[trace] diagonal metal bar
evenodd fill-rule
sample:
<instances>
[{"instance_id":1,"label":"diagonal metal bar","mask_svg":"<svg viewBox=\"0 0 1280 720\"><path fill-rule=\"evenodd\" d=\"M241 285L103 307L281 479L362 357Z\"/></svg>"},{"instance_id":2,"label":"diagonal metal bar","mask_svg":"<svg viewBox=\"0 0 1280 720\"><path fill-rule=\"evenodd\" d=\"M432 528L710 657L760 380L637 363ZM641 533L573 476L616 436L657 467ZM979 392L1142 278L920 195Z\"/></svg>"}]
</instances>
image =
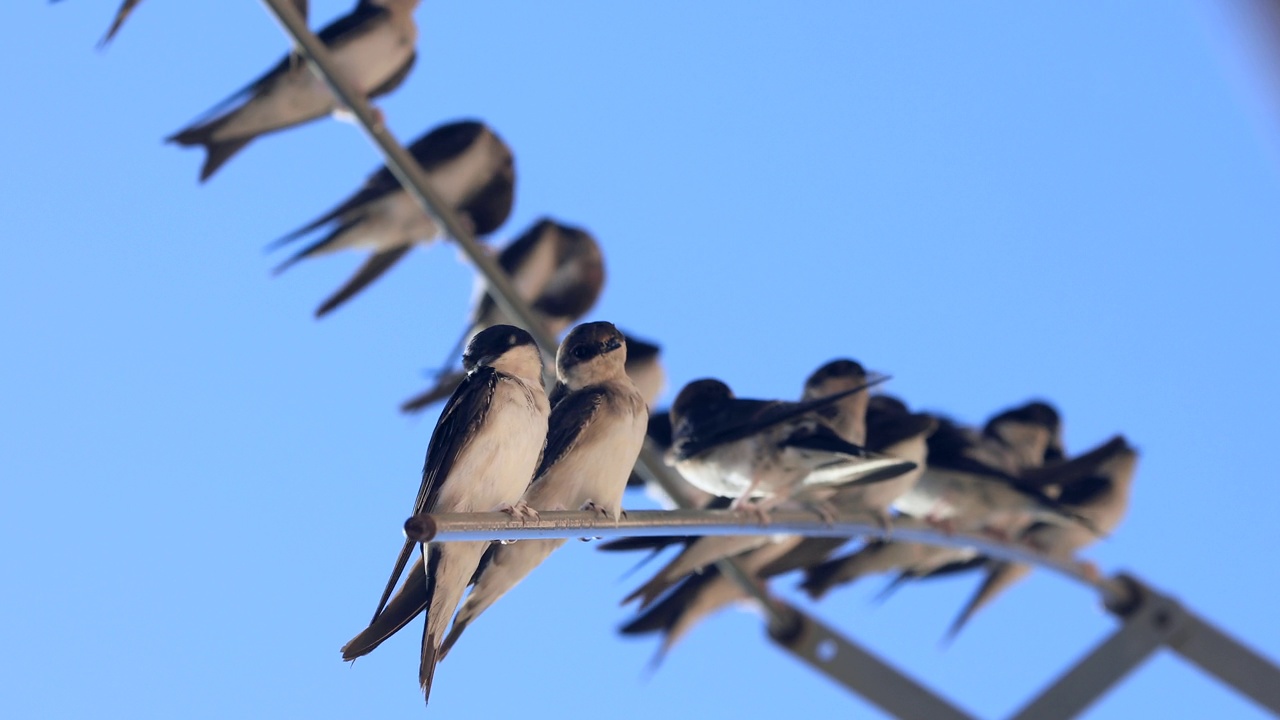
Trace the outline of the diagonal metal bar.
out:
<instances>
[{"instance_id":1,"label":"diagonal metal bar","mask_svg":"<svg viewBox=\"0 0 1280 720\"><path fill-rule=\"evenodd\" d=\"M341 77L323 45L310 30L289 0L262 0L315 72L330 88L338 100L351 112L357 123L383 155L387 167L415 200L459 246L467 257L485 277L499 307L518 324L527 329L545 351L554 355L558 344L526 303L522 302L513 285L494 260L484 251L451 211L430 188L419 165L376 117L365 96ZM802 613L771 597L765 588L729 560L716 563L727 576L736 580L766 610L772 630L783 627L788 618L804 617ZM657 483L680 507L692 507L681 483L662 462L658 454L646 446L641 452L637 468L643 478ZM834 681L843 682L836 675L826 672Z\"/></svg>"},{"instance_id":2,"label":"diagonal metal bar","mask_svg":"<svg viewBox=\"0 0 1280 720\"><path fill-rule=\"evenodd\" d=\"M1108 605L1108 609L1129 624L1149 606L1151 633L1158 634L1163 644L1189 662L1233 688L1273 714L1280 716L1280 669L1274 663L1184 607L1175 599L1156 590L1131 575L1121 574L1118 579L1131 587L1132 602Z\"/></svg>"},{"instance_id":3,"label":"diagonal metal bar","mask_svg":"<svg viewBox=\"0 0 1280 720\"><path fill-rule=\"evenodd\" d=\"M1107 609L1123 622L1122 626L1014 716L1010 720L1055 720L1076 717L1158 649L1167 647L1273 713L1280 716L1280 668L1184 608L1178 601L1157 591L1131 575L1119 574L1111 581L1128 589L1106 602Z\"/></svg>"},{"instance_id":4,"label":"diagonal metal bar","mask_svg":"<svg viewBox=\"0 0 1280 720\"><path fill-rule=\"evenodd\" d=\"M1125 619L1124 624L1025 707L1012 716L1011 720L1065 720L1080 714L1162 646L1164 632L1160 628L1169 614L1169 608L1148 602L1143 598Z\"/></svg>"},{"instance_id":5,"label":"diagonal metal bar","mask_svg":"<svg viewBox=\"0 0 1280 720\"><path fill-rule=\"evenodd\" d=\"M827 675L894 717L925 720L971 720L972 716L956 707L943 698L865 649L851 642L838 633L810 617L799 617L789 633L770 632L770 637L775 643L803 660L813 668Z\"/></svg>"}]
</instances>

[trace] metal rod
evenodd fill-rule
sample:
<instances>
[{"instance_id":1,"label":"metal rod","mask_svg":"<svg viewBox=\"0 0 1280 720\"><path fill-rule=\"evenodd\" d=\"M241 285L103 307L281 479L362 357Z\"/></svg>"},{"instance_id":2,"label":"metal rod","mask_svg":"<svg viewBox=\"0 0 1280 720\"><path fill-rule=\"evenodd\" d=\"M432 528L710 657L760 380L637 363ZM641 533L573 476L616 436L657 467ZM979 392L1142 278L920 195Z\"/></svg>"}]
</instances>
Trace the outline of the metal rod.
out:
<instances>
[{"instance_id":1,"label":"metal rod","mask_svg":"<svg viewBox=\"0 0 1280 720\"><path fill-rule=\"evenodd\" d=\"M1162 643L1162 636L1152 629L1153 612L1148 610L1135 615L1011 718L1011 720L1065 720L1080 714L1158 649Z\"/></svg>"},{"instance_id":2,"label":"metal rod","mask_svg":"<svg viewBox=\"0 0 1280 720\"><path fill-rule=\"evenodd\" d=\"M1158 636L1163 644L1186 660L1230 686L1272 713L1280 717L1280 670L1274 663L1184 607L1175 599L1154 589L1131 575L1121 574L1117 580L1131 587L1130 596L1135 599L1127 604L1109 605L1108 609L1125 621L1127 628L1139 617L1146 619L1150 633Z\"/></svg>"},{"instance_id":3,"label":"metal rod","mask_svg":"<svg viewBox=\"0 0 1280 720\"><path fill-rule=\"evenodd\" d=\"M433 542L570 538L587 536L604 538L651 536L754 535L800 535L808 537L856 537L881 536L886 533L875 521L865 516L837 516L829 522L806 510L779 509L771 512L767 524L753 515L724 510L682 510L632 511L618 521L602 519L592 512L568 511L542 512L536 520L517 520L504 513L479 513L419 514L405 522L405 536L418 542ZM986 535L961 533L947 534L923 522L907 518L896 519L891 532L893 539L959 548L973 548L996 559L1033 565L1058 573L1098 592L1108 604L1119 605L1129 601L1131 591L1128 584L1094 577L1079 563L1047 557L1026 546L1002 543Z\"/></svg>"},{"instance_id":4,"label":"metal rod","mask_svg":"<svg viewBox=\"0 0 1280 720\"><path fill-rule=\"evenodd\" d=\"M918 718L922 720L969 720L973 717L870 652L849 641L828 627L811 618L799 618L792 632L785 634L771 632L770 637L777 644L803 659L812 667L830 676L849 689L890 714L900 718Z\"/></svg>"}]
</instances>

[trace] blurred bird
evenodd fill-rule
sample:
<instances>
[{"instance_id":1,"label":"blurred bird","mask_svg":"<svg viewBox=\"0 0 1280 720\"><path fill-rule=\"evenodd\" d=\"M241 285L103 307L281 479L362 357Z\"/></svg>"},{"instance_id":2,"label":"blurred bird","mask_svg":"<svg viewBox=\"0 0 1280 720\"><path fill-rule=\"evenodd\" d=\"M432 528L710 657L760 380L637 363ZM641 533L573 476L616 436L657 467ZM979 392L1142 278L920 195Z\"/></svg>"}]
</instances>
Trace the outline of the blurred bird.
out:
<instances>
[{"instance_id":1,"label":"blurred bird","mask_svg":"<svg viewBox=\"0 0 1280 720\"><path fill-rule=\"evenodd\" d=\"M1108 534L1115 530L1127 512L1132 482L1136 469L1138 455L1123 436L1117 436L1072 461L1079 471L1070 476L1060 475L1058 501L1088 520L1097 533ZM1037 523L1021 534L1020 541L1041 553L1061 561L1072 561L1076 552L1098 540L1098 534L1077 526ZM953 638L976 612L1032 570L1029 565L989 559L985 564L985 576L979 588L966 604L948 631L948 638ZM1100 577L1097 568L1090 563L1079 564L1085 574L1096 579Z\"/></svg>"},{"instance_id":2,"label":"blurred bird","mask_svg":"<svg viewBox=\"0 0 1280 720\"><path fill-rule=\"evenodd\" d=\"M914 469L914 463L888 458L873 457L861 446L845 441L813 412L866 389L877 381L819 399L795 402L737 399L729 387L719 380L707 379L691 382L680 391L670 411L674 442L665 459L696 487L716 495L735 498L733 508L765 514L769 508L784 500L806 485L808 490L819 485L880 481ZM762 498L757 504L748 505L750 498Z\"/></svg>"},{"instance_id":3,"label":"blurred bird","mask_svg":"<svg viewBox=\"0 0 1280 720\"><path fill-rule=\"evenodd\" d=\"M748 594L734 581L723 576L714 565L700 573L686 576L668 594L621 627L620 634L627 635L661 634L662 642L652 664L655 668L676 643L701 620L736 602L753 602ZM790 536L780 541L767 544L737 557L738 566L750 576L757 576L759 569L793 549L801 540L801 536Z\"/></svg>"},{"instance_id":4,"label":"blurred bird","mask_svg":"<svg viewBox=\"0 0 1280 720\"><path fill-rule=\"evenodd\" d=\"M185 146L205 146L206 158L199 177L203 183L239 150L260 136L307 122L339 110L341 105L325 83L303 63L295 50L243 89L212 108L203 119L171 136L166 141ZM420 0L360 0L352 11L322 29L318 34L343 76L371 99L392 92L407 78L416 58L417 27L412 15Z\"/></svg>"},{"instance_id":5,"label":"blurred bird","mask_svg":"<svg viewBox=\"0 0 1280 720\"><path fill-rule=\"evenodd\" d=\"M549 409L542 378L542 355L528 332L506 324L488 328L471 339L463 359L469 374L444 408L430 440L414 515L424 512L483 512L501 509L511 512L531 481L546 439ZM395 597L387 601L411 555L414 543L410 541L403 546L370 626L342 647L343 660L352 660L368 653L426 609L427 615L422 642L419 682L428 700L440 644L448 624L488 545L484 542L455 542L423 545L422 553Z\"/></svg>"},{"instance_id":6,"label":"blurred bird","mask_svg":"<svg viewBox=\"0 0 1280 720\"><path fill-rule=\"evenodd\" d=\"M577 326L563 341L557 354L557 375L565 390L551 412L546 448L533 481L514 510L516 515L537 517L539 511L592 509L605 518L618 519L627 477L643 443L648 412L643 398L624 370L628 350L622 334L609 322L594 322ZM441 647L441 659L475 619L567 541L556 539L491 544L473 580L475 586L460 608L449 633Z\"/></svg>"},{"instance_id":7,"label":"blurred bird","mask_svg":"<svg viewBox=\"0 0 1280 720\"><path fill-rule=\"evenodd\" d=\"M536 222L498 255L498 264L507 274L521 298L530 304L553 336L557 336L588 312L595 304L603 289L605 278L604 260L599 244L587 231L545 218ZM496 324L514 322L502 311L482 280L477 283L477 299L469 316L468 327L458 345L486 327ZM446 397L461 379L461 372L444 372L430 388L401 404L401 412L416 413ZM449 353L451 357L456 354L456 348ZM628 343L628 359L632 349Z\"/></svg>"},{"instance_id":8,"label":"blurred bird","mask_svg":"<svg viewBox=\"0 0 1280 720\"><path fill-rule=\"evenodd\" d=\"M1041 464L1046 456L1060 456L1060 444L1052 440L1058 432L1057 414L1007 412L997 415L980 436L944 418L939 418L939 427L929 439L929 465L914 487L893 503L898 512L924 519L948 532L983 532L1003 541L1010 541L1033 522L1089 526L1088 520L1078 516L1032 485L1021 480L1022 462ZM1030 446L1025 448L1008 444L1014 436Z\"/></svg>"},{"instance_id":9,"label":"blurred bird","mask_svg":"<svg viewBox=\"0 0 1280 720\"><path fill-rule=\"evenodd\" d=\"M944 418L918 417L930 420L932 426L925 449L927 460L925 471L966 473L981 479L960 484L956 494L973 493L978 507L967 505L975 515L974 522L980 527L984 519L981 500L991 495L1007 504L1036 506L1038 496L1046 503L1053 502L1031 490L1006 489L1003 484L1030 485L1022 479L1025 474L1062 458L1061 417L1052 406L1038 401L1000 412L991 418L981 431L961 426ZM800 588L817 600L835 587L853 582L865 575L899 571L889 590L906 580L939 572L943 568L975 567L984 561L974 549L882 540L868 543L853 553L808 567ZM912 488L898 498L910 513L917 501L926 510L933 507L931 496L920 497ZM796 563L775 563L772 573L800 567ZM888 411L896 400L875 398ZM876 422L894 415L869 414Z\"/></svg>"},{"instance_id":10,"label":"blurred bird","mask_svg":"<svg viewBox=\"0 0 1280 720\"><path fill-rule=\"evenodd\" d=\"M325 215L274 242L270 248L277 248L332 222L337 222L332 231L298 251L275 268L277 275L300 260L347 249L371 250L372 255L343 286L320 305L315 316L322 317L362 290L407 254L414 244L429 244L443 232L402 187L385 165L367 179L363 187ZM513 155L505 142L481 121L465 120L440 125L413 142L408 149L421 166L437 194L482 236L493 232L507 219L513 204L515 175Z\"/></svg>"}]
</instances>

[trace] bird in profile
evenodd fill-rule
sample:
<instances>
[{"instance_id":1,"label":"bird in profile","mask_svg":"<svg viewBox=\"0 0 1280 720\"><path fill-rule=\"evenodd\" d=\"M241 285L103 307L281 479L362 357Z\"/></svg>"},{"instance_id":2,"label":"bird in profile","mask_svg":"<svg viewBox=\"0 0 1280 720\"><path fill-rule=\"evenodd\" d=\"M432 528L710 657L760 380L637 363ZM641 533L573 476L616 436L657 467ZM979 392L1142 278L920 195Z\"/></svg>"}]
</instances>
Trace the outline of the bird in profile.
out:
<instances>
[{"instance_id":1,"label":"bird in profile","mask_svg":"<svg viewBox=\"0 0 1280 720\"><path fill-rule=\"evenodd\" d=\"M349 280L319 306L315 314L321 318L360 292L407 254L415 244L428 244L441 236L442 231L384 166L372 174L360 189L324 215L276 241L271 247L277 248L332 223L333 227L323 236L293 254L274 269L277 275L301 260L348 249L368 250L371 255ZM469 224L477 235L487 235L501 226L509 216L514 200L515 171L513 154L507 144L484 123L473 120L463 120L440 125L413 142L408 149L422 167L435 193Z\"/></svg>"},{"instance_id":2,"label":"bird in profile","mask_svg":"<svg viewBox=\"0 0 1280 720\"><path fill-rule=\"evenodd\" d=\"M763 515L804 487L807 491L825 485L846 485L881 481L916 468L913 463L892 458L873 457L862 446L846 441L814 412L871 387L876 381L818 399L794 402L741 399L721 380L705 379L689 383L681 390L671 408L672 444L665 459L696 487L717 496L735 498L732 508ZM761 500L753 505L753 497Z\"/></svg>"},{"instance_id":3,"label":"bird in profile","mask_svg":"<svg viewBox=\"0 0 1280 720\"><path fill-rule=\"evenodd\" d=\"M551 412L546 448L533 481L516 507L515 514L536 517L539 511L590 509L607 519L620 518L622 494L645 437L648 412L644 399L624 370L628 351L623 335L609 322L592 322L575 327L560 345L556 361L558 382L562 386ZM474 620L567 541L555 540L525 540L512 544L491 544L474 579L474 588L463 603L441 648L442 658Z\"/></svg>"},{"instance_id":4,"label":"bird in profile","mask_svg":"<svg viewBox=\"0 0 1280 720\"><path fill-rule=\"evenodd\" d=\"M535 312L552 336L557 336L587 313L594 305L602 292L606 276L602 251L596 239L584 229L563 224L549 218L539 220L501 251L497 263L508 276L519 295ZM494 299L485 282L481 279L477 284L476 300L468 319L468 328L459 342L458 347L480 330L495 324L512 322ZM401 404L401 412L416 413L447 397L462 377L462 372L446 370L439 374L434 385ZM637 355L644 356L643 349L637 348ZM456 356L456 348L450 351L450 357Z\"/></svg>"},{"instance_id":5,"label":"bird in profile","mask_svg":"<svg viewBox=\"0 0 1280 720\"><path fill-rule=\"evenodd\" d=\"M1045 523L1036 523L1025 530L1019 537L1020 542L1045 555L1060 561L1073 562L1077 552L1096 541L1100 534L1109 534L1117 528L1127 512L1132 481L1136 472L1138 453L1123 436L1117 436L1072 461L1073 469L1070 473L1045 474L1045 479L1052 481L1058 501L1089 521L1096 533L1077 526ZM977 611L1030 572L1030 565L986 558L982 564L984 580L949 628L948 638L954 638ZM1095 580L1100 576L1096 566L1086 561L1077 563L1084 575Z\"/></svg>"},{"instance_id":6,"label":"bird in profile","mask_svg":"<svg viewBox=\"0 0 1280 720\"><path fill-rule=\"evenodd\" d=\"M500 324L475 335L463 356L468 375L445 407L431 436L414 513L512 511L531 481L545 443L550 409L543 385L543 360L533 338L525 330ZM425 610L427 614L422 640L419 679L425 697L429 698L441 642L451 618L486 549L487 542L458 542L426 544L395 597L390 597L413 552L413 541L405 542L370 625L341 648L344 661L366 655Z\"/></svg>"},{"instance_id":7,"label":"bird in profile","mask_svg":"<svg viewBox=\"0 0 1280 720\"><path fill-rule=\"evenodd\" d=\"M813 416L844 440L860 446L866 440L866 412L868 404L868 376L862 365L852 360L841 359L826 363L809 375L804 385L803 400L816 400L840 394L838 399L813 411ZM703 536L685 541L682 551L647 582L622 601L639 599L641 609L645 608L688 574L698 572L718 560L731 557L783 538L754 535ZM861 488L832 486L824 486L817 498L839 510L847 509L840 499L843 494ZM641 549L635 545L613 543L602 549L615 550L622 548ZM664 545L661 538L653 543L641 543L645 547L658 549Z\"/></svg>"},{"instance_id":8,"label":"bird in profile","mask_svg":"<svg viewBox=\"0 0 1280 720\"><path fill-rule=\"evenodd\" d=\"M1056 413L1022 413L1015 410L996 415L980 435L944 418L939 418L939 427L929 439L929 465L914 487L894 502L894 507L904 514L923 519L947 532L982 532L1002 541L1011 541L1033 522L1089 526L1088 520L1077 515L1021 477L1023 473L1041 466L1046 458L1061 458L1060 444L1054 438L1059 433ZM1004 435L1020 439L1011 445Z\"/></svg>"},{"instance_id":9,"label":"bird in profile","mask_svg":"<svg viewBox=\"0 0 1280 720\"><path fill-rule=\"evenodd\" d=\"M167 138L168 142L184 146L204 146L206 157L199 179L205 181L233 156L258 137L317 119L342 109L340 103L325 83L293 51L244 88L209 110L201 120ZM352 11L323 28L318 34L344 78L371 99L392 92L407 78L416 58L417 27L412 15L420 0L360 0Z\"/></svg>"}]
</instances>

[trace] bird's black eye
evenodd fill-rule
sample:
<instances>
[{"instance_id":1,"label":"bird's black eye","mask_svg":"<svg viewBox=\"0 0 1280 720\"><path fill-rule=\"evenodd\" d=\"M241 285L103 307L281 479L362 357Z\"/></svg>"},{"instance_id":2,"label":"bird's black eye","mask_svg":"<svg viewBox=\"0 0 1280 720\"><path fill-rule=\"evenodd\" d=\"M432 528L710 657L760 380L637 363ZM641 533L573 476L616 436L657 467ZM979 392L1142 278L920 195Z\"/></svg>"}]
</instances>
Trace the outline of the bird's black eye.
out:
<instances>
[{"instance_id":1,"label":"bird's black eye","mask_svg":"<svg viewBox=\"0 0 1280 720\"><path fill-rule=\"evenodd\" d=\"M574 357L580 360L585 360L591 357L595 354L594 350L595 349L588 345L581 345L574 348L571 353Z\"/></svg>"},{"instance_id":2,"label":"bird's black eye","mask_svg":"<svg viewBox=\"0 0 1280 720\"><path fill-rule=\"evenodd\" d=\"M510 346L514 346L517 344L518 340L517 336L514 334L510 334L507 339L507 344Z\"/></svg>"}]
</instances>

